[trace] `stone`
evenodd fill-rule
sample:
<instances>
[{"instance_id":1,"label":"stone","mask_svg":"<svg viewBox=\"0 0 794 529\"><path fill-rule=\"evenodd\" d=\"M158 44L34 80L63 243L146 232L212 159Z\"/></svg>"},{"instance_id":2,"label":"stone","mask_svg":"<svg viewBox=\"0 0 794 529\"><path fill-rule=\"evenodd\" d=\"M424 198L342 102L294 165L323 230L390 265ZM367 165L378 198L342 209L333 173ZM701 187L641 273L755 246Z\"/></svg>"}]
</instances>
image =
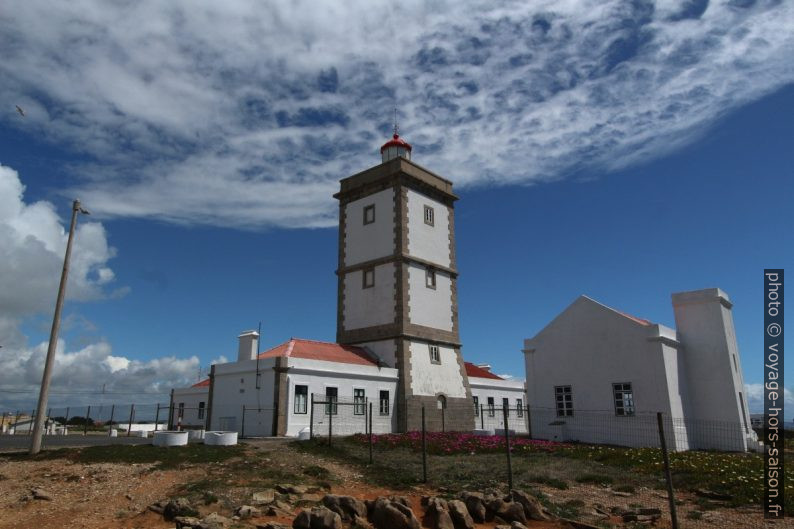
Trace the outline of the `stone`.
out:
<instances>
[{"instance_id":1,"label":"stone","mask_svg":"<svg viewBox=\"0 0 794 529\"><path fill-rule=\"evenodd\" d=\"M148 510L149 510L156 513L161 515L164 513L164 509L167 503L167 502L162 501L158 501L148 506Z\"/></svg>"},{"instance_id":2,"label":"stone","mask_svg":"<svg viewBox=\"0 0 794 529\"><path fill-rule=\"evenodd\" d=\"M247 505L243 505L234 510L234 516L238 517L242 520L251 518L260 515L261 511L257 508L252 506Z\"/></svg>"},{"instance_id":3,"label":"stone","mask_svg":"<svg viewBox=\"0 0 794 529\"><path fill-rule=\"evenodd\" d=\"M227 518L216 513L211 513L202 519L196 529L223 529L232 522Z\"/></svg>"},{"instance_id":4,"label":"stone","mask_svg":"<svg viewBox=\"0 0 794 529\"><path fill-rule=\"evenodd\" d=\"M289 529L288 526L281 524L273 522L268 522L264 524L259 524L255 525L256 529Z\"/></svg>"},{"instance_id":5,"label":"stone","mask_svg":"<svg viewBox=\"0 0 794 529\"><path fill-rule=\"evenodd\" d=\"M288 503L281 500L276 500L271 504L276 508L287 512L291 512L293 507Z\"/></svg>"},{"instance_id":6,"label":"stone","mask_svg":"<svg viewBox=\"0 0 794 529\"><path fill-rule=\"evenodd\" d=\"M638 515L651 516L661 517L662 513L662 511L658 508L641 508L637 510Z\"/></svg>"},{"instance_id":7,"label":"stone","mask_svg":"<svg viewBox=\"0 0 794 529\"><path fill-rule=\"evenodd\" d=\"M612 495L614 496L623 497L631 497L632 495L631 493L618 491L612 491Z\"/></svg>"},{"instance_id":8,"label":"stone","mask_svg":"<svg viewBox=\"0 0 794 529\"><path fill-rule=\"evenodd\" d=\"M322 498L323 505L332 511L340 515L343 521L349 522L357 518L361 518L366 519L368 512L367 506L362 501L350 496L343 496L328 494Z\"/></svg>"},{"instance_id":9,"label":"stone","mask_svg":"<svg viewBox=\"0 0 794 529\"><path fill-rule=\"evenodd\" d=\"M515 521L510 524L511 529L527 529L527 527L523 524L519 522Z\"/></svg>"},{"instance_id":10,"label":"stone","mask_svg":"<svg viewBox=\"0 0 794 529\"><path fill-rule=\"evenodd\" d=\"M304 493L306 494L302 494L298 501L299 502L301 502L316 503L321 501L321 497L319 495L311 493Z\"/></svg>"},{"instance_id":11,"label":"stone","mask_svg":"<svg viewBox=\"0 0 794 529\"><path fill-rule=\"evenodd\" d=\"M451 500L447 503L448 505L449 513L452 519L455 529L474 529L474 521L470 515L465 503L459 500Z\"/></svg>"},{"instance_id":12,"label":"stone","mask_svg":"<svg viewBox=\"0 0 794 529\"><path fill-rule=\"evenodd\" d=\"M710 490L704 489L696 489L694 493L698 496L707 498L719 501L729 501L734 497L729 494L718 493Z\"/></svg>"},{"instance_id":13,"label":"stone","mask_svg":"<svg viewBox=\"0 0 794 529\"><path fill-rule=\"evenodd\" d=\"M163 517L168 521L174 520L177 516L188 517L194 517L199 514L186 498L180 497L168 501L163 510Z\"/></svg>"},{"instance_id":14,"label":"stone","mask_svg":"<svg viewBox=\"0 0 794 529\"><path fill-rule=\"evenodd\" d=\"M33 499L39 500L52 501L52 496L48 492L43 489L39 488L35 488L30 491Z\"/></svg>"},{"instance_id":15,"label":"stone","mask_svg":"<svg viewBox=\"0 0 794 529\"><path fill-rule=\"evenodd\" d=\"M342 529L342 521L340 515L325 507L315 507L310 510L303 509L293 521L293 529Z\"/></svg>"},{"instance_id":16,"label":"stone","mask_svg":"<svg viewBox=\"0 0 794 529\"><path fill-rule=\"evenodd\" d=\"M263 489L265 490L254 492L252 498L252 499L255 504L267 504L272 503L275 499L275 489Z\"/></svg>"},{"instance_id":17,"label":"stone","mask_svg":"<svg viewBox=\"0 0 794 529\"><path fill-rule=\"evenodd\" d=\"M294 494L299 495L304 494L308 492L308 487L302 485L282 484L275 487L276 491L283 494Z\"/></svg>"},{"instance_id":18,"label":"stone","mask_svg":"<svg viewBox=\"0 0 794 529\"><path fill-rule=\"evenodd\" d=\"M426 526L430 527L432 529L454 529L454 525L453 520L448 511L448 505L446 501L440 498L433 497L429 497L426 502L426 508L424 520Z\"/></svg>"},{"instance_id":19,"label":"stone","mask_svg":"<svg viewBox=\"0 0 794 529\"><path fill-rule=\"evenodd\" d=\"M269 505L265 511L264 511L267 516L291 516L292 512L289 510L284 510L279 508L274 505Z\"/></svg>"},{"instance_id":20,"label":"stone","mask_svg":"<svg viewBox=\"0 0 794 529\"><path fill-rule=\"evenodd\" d=\"M511 492L514 502L518 503L523 507L526 518L538 521L545 521L551 518L545 514L542 505L537 498L521 490L515 490Z\"/></svg>"},{"instance_id":21,"label":"stone","mask_svg":"<svg viewBox=\"0 0 794 529\"><path fill-rule=\"evenodd\" d=\"M503 508L505 503L501 498L493 496L487 496L483 498L483 503L486 509L486 519L491 519L497 515Z\"/></svg>"},{"instance_id":22,"label":"stone","mask_svg":"<svg viewBox=\"0 0 794 529\"><path fill-rule=\"evenodd\" d=\"M380 497L375 500L372 505L372 511L370 520L376 529L420 529L420 525L418 520L414 515L411 509L399 501L399 498L386 498Z\"/></svg>"},{"instance_id":23,"label":"stone","mask_svg":"<svg viewBox=\"0 0 794 529\"><path fill-rule=\"evenodd\" d=\"M487 512L483 499L483 495L479 493L462 492L460 496L461 499L465 504L470 515L475 522L481 523L485 521Z\"/></svg>"},{"instance_id":24,"label":"stone","mask_svg":"<svg viewBox=\"0 0 794 529\"><path fill-rule=\"evenodd\" d=\"M182 516L177 516L174 520L176 525L176 529L193 529L198 527L201 522L198 518L194 517Z\"/></svg>"},{"instance_id":25,"label":"stone","mask_svg":"<svg viewBox=\"0 0 794 529\"><path fill-rule=\"evenodd\" d=\"M518 521L525 524L527 520L523 505L517 502L511 502L507 503L503 502L502 508L498 511L497 515L502 519L508 522Z\"/></svg>"}]
</instances>

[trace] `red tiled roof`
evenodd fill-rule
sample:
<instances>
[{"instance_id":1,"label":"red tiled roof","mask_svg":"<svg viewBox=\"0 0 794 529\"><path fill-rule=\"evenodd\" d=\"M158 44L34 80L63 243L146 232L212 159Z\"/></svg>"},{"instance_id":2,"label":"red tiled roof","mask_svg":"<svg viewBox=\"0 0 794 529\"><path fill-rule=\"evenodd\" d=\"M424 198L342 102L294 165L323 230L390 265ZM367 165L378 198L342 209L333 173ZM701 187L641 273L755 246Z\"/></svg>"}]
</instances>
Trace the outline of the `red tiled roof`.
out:
<instances>
[{"instance_id":1,"label":"red tiled roof","mask_svg":"<svg viewBox=\"0 0 794 529\"><path fill-rule=\"evenodd\" d=\"M469 362L464 362L467 376L471 377L480 378L484 378L500 380L505 380L489 371L479 367Z\"/></svg>"},{"instance_id":2,"label":"red tiled roof","mask_svg":"<svg viewBox=\"0 0 794 529\"><path fill-rule=\"evenodd\" d=\"M378 366L377 362L364 349L359 347L342 345L334 343L292 338L291 340L260 354L258 358L287 357L310 359L351 364Z\"/></svg>"},{"instance_id":3,"label":"red tiled roof","mask_svg":"<svg viewBox=\"0 0 794 529\"><path fill-rule=\"evenodd\" d=\"M623 316L628 318L640 324L645 326L649 326L653 324L652 323L651 321L636 317L624 312L615 310L617 312Z\"/></svg>"},{"instance_id":4,"label":"red tiled roof","mask_svg":"<svg viewBox=\"0 0 794 529\"><path fill-rule=\"evenodd\" d=\"M209 377L208 379L203 380L191 386L192 387L209 387L210 383Z\"/></svg>"}]
</instances>

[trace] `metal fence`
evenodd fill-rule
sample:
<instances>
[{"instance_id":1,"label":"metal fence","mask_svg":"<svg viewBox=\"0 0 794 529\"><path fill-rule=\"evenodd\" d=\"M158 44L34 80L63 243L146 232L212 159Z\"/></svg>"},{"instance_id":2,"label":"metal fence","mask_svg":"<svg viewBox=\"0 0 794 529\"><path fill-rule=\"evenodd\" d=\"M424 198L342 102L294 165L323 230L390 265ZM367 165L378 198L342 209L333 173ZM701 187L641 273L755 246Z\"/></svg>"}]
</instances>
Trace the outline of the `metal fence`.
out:
<instances>
[{"instance_id":1,"label":"metal fence","mask_svg":"<svg viewBox=\"0 0 794 529\"><path fill-rule=\"evenodd\" d=\"M312 403L311 433L313 440L346 461L363 465L385 486L405 486L423 482L447 492L522 489L536 494L554 515L600 527L658 527L693 528L707 527L754 528L762 525L762 514L758 503L762 496L760 455L744 452L754 448L754 433L742 424L674 419L660 413L632 413L618 416L614 411L577 411L570 416L553 409L481 407L473 412L472 407L422 407L418 430L394 434L399 428L400 405L392 416L379 416L378 403L331 399L316 395ZM759 478L755 489L719 489L720 480L750 480ZM756 499L752 504L739 497L747 492ZM449 426L470 423L472 427L453 429ZM741 475L745 466L750 475Z\"/></svg>"}]
</instances>

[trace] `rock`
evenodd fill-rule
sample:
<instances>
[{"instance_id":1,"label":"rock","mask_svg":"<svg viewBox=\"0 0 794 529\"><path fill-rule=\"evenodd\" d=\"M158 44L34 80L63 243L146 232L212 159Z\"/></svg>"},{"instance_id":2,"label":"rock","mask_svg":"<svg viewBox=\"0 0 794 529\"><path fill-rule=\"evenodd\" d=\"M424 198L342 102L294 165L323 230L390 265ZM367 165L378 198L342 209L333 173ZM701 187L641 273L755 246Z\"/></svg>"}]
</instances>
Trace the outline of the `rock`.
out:
<instances>
[{"instance_id":1,"label":"rock","mask_svg":"<svg viewBox=\"0 0 794 529\"><path fill-rule=\"evenodd\" d=\"M201 522L198 518L185 516L177 516L174 520L176 525L176 529L193 529L198 527Z\"/></svg>"},{"instance_id":2,"label":"rock","mask_svg":"<svg viewBox=\"0 0 794 529\"><path fill-rule=\"evenodd\" d=\"M508 522L518 521L525 524L527 520L523 505L517 502L511 502L507 503L503 502L502 508L498 511L497 515L502 519Z\"/></svg>"},{"instance_id":3,"label":"rock","mask_svg":"<svg viewBox=\"0 0 794 529\"><path fill-rule=\"evenodd\" d=\"M302 485L282 484L275 487L276 491L283 494L294 494L299 495L304 494L308 492L308 487Z\"/></svg>"},{"instance_id":4,"label":"rock","mask_svg":"<svg viewBox=\"0 0 794 529\"><path fill-rule=\"evenodd\" d=\"M273 522L269 522L264 524L259 524L255 525L256 529L289 529L288 526L281 524Z\"/></svg>"},{"instance_id":5,"label":"rock","mask_svg":"<svg viewBox=\"0 0 794 529\"><path fill-rule=\"evenodd\" d=\"M486 509L486 519L491 519L497 515L503 508L505 503L501 498L493 496L487 496L483 498L483 503Z\"/></svg>"},{"instance_id":6,"label":"rock","mask_svg":"<svg viewBox=\"0 0 794 529\"><path fill-rule=\"evenodd\" d=\"M625 497L631 497L632 495L631 493L618 491L612 491L612 495L614 496Z\"/></svg>"},{"instance_id":7,"label":"rock","mask_svg":"<svg viewBox=\"0 0 794 529\"><path fill-rule=\"evenodd\" d=\"M301 502L305 502L316 503L321 501L321 497L319 495L310 493L304 493L306 494L302 494L298 501Z\"/></svg>"},{"instance_id":8,"label":"rock","mask_svg":"<svg viewBox=\"0 0 794 529\"><path fill-rule=\"evenodd\" d=\"M286 512L291 512L293 508L290 504L281 500L276 500L271 504L275 507Z\"/></svg>"},{"instance_id":9,"label":"rock","mask_svg":"<svg viewBox=\"0 0 794 529\"><path fill-rule=\"evenodd\" d=\"M487 514L487 510L483 501L483 495L479 493L462 492L460 496L466 505L467 509L473 520L479 523L484 522Z\"/></svg>"},{"instance_id":10,"label":"rock","mask_svg":"<svg viewBox=\"0 0 794 529\"><path fill-rule=\"evenodd\" d=\"M332 511L340 515L343 521L351 521L358 517L366 520L368 512L367 507L362 501L350 496L343 496L328 494L322 498L323 505Z\"/></svg>"},{"instance_id":11,"label":"rock","mask_svg":"<svg viewBox=\"0 0 794 529\"><path fill-rule=\"evenodd\" d=\"M260 515L261 511L255 507L246 505L242 505L234 511L234 516L236 516L243 520L248 519L252 517Z\"/></svg>"},{"instance_id":12,"label":"rock","mask_svg":"<svg viewBox=\"0 0 794 529\"><path fill-rule=\"evenodd\" d=\"M303 509L293 521L293 529L342 529L342 521L340 515L325 507L315 507L310 510Z\"/></svg>"},{"instance_id":13,"label":"rock","mask_svg":"<svg viewBox=\"0 0 794 529\"><path fill-rule=\"evenodd\" d=\"M418 520L414 515L411 509L401 502L401 498L387 498L379 497L372 504L372 511L370 520L376 529L420 529L420 525Z\"/></svg>"},{"instance_id":14,"label":"rock","mask_svg":"<svg viewBox=\"0 0 794 529\"><path fill-rule=\"evenodd\" d=\"M227 518L216 513L211 513L202 519L196 529L222 529L232 522Z\"/></svg>"},{"instance_id":15,"label":"rock","mask_svg":"<svg viewBox=\"0 0 794 529\"><path fill-rule=\"evenodd\" d=\"M35 488L31 490L32 499L51 501L53 497L47 492L43 489L39 488Z\"/></svg>"},{"instance_id":16,"label":"rock","mask_svg":"<svg viewBox=\"0 0 794 529\"><path fill-rule=\"evenodd\" d=\"M638 515L649 516L661 517L662 513L660 509L658 508L641 508L637 510Z\"/></svg>"},{"instance_id":17,"label":"rock","mask_svg":"<svg viewBox=\"0 0 794 529\"><path fill-rule=\"evenodd\" d=\"M720 501L730 501L733 497L732 495L728 494L719 493L705 489L697 489L693 492L698 496Z\"/></svg>"},{"instance_id":18,"label":"rock","mask_svg":"<svg viewBox=\"0 0 794 529\"><path fill-rule=\"evenodd\" d=\"M523 524L519 522L515 521L510 524L511 529L527 529L527 527Z\"/></svg>"},{"instance_id":19,"label":"rock","mask_svg":"<svg viewBox=\"0 0 794 529\"><path fill-rule=\"evenodd\" d=\"M167 503L167 502L162 501L158 501L148 506L148 510L149 510L156 513L161 515L164 513L164 509Z\"/></svg>"},{"instance_id":20,"label":"rock","mask_svg":"<svg viewBox=\"0 0 794 529\"><path fill-rule=\"evenodd\" d=\"M269 505L265 511L266 516L282 516L287 517L292 515L291 509L289 510L284 510L279 508L274 505Z\"/></svg>"},{"instance_id":21,"label":"rock","mask_svg":"<svg viewBox=\"0 0 794 529\"><path fill-rule=\"evenodd\" d=\"M163 510L163 517L168 521L174 520L177 516L188 517L193 517L198 515L198 513L186 498L179 497L168 501Z\"/></svg>"},{"instance_id":22,"label":"rock","mask_svg":"<svg viewBox=\"0 0 794 529\"><path fill-rule=\"evenodd\" d=\"M267 504L272 503L275 499L275 489L266 489L261 491L255 492L253 494L252 499L255 504Z\"/></svg>"},{"instance_id":23,"label":"rock","mask_svg":"<svg viewBox=\"0 0 794 529\"><path fill-rule=\"evenodd\" d=\"M425 525L433 529L454 529L454 525L453 520L448 511L448 505L446 501L440 498L432 497L427 498L425 515L424 519Z\"/></svg>"},{"instance_id":24,"label":"rock","mask_svg":"<svg viewBox=\"0 0 794 529\"><path fill-rule=\"evenodd\" d=\"M130 501L133 501L133 496L128 493L129 494L125 494L125 498Z\"/></svg>"},{"instance_id":25,"label":"rock","mask_svg":"<svg viewBox=\"0 0 794 529\"><path fill-rule=\"evenodd\" d=\"M512 499L523 507L526 518L539 521L545 521L551 518L544 513L542 504L533 496L521 490L512 490Z\"/></svg>"},{"instance_id":26,"label":"rock","mask_svg":"<svg viewBox=\"0 0 794 529\"><path fill-rule=\"evenodd\" d=\"M449 513L452 519L455 529L474 529L474 521L470 515L465 503L459 500L449 500L448 505Z\"/></svg>"}]
</instances>

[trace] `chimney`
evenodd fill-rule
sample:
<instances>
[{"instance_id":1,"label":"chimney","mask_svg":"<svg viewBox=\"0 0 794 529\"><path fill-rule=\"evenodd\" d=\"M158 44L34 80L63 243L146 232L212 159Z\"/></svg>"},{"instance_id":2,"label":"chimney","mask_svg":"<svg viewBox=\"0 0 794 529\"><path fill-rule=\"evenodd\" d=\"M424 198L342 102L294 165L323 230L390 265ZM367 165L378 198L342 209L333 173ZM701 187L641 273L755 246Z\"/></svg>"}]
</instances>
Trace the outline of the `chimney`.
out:
<instances>
[{"instance_id":1,"label":"chimney","mask_svg":"<svg viewBox=\"0 0 794 529\"><path fill-rule=\"evenodd\" d=\"M238 354L238 362L256 359L257 355L258 341L259 336L258 332L252 330L250 331L246 331L238 336L239 343Z\"/></svg>"}]
</instances>

